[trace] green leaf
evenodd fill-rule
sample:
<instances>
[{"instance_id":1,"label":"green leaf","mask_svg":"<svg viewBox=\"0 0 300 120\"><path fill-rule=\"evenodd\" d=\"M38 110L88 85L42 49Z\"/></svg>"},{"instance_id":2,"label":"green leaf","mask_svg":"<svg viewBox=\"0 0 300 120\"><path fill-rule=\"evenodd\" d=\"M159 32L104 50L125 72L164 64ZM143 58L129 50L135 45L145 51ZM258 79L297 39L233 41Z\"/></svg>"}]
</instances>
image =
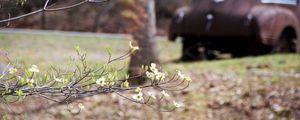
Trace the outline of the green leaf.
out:
<instances>
[{"instance_id":1,"label":"green leaf","mask_svg":"<svg viewBox=\"0 0 300 120\"><path fill-rule=\"evenodd\" d=\"M80 46L76 45L75 44L74 49L75 49L77 53L81 53L81 49Z\"/></svg>"},{"instance_id":2,"label":"green leaf","mask_svg":"<svg viewBox=\"0 0 300 120\"><path fill-rule=\"evenodd\" d=\"M148 71L149 67L150 66L145 66L145 71Z\"/></svg>"},{"instance_id":3,"label":"green leaf","mask_svg":"<svg viewBox=\"0 0 300 120\"><path fill-rule=\"evenodd\" d=\"M117 72L116 70L113 74L115 80L117 80L119 76L118 70Z\"/></svg>"},{"instance_id":4,"label":"green leaf","mask_svg":"<svg viewBox=\"0 0 300 120\"><path fill-rule=\"evenodd\" d=\"M121 84L121 87L124 88L129 88L129 82L127 80Z\"/></svg>"},{"instance_id":5,"label":"green leaf","mask_svg":"<svg viewBox=\"0 0 300 120\"><path fill-rule=\"evenodd\" d=\"M104 71L105 70L109 68L107 64L104 64L103 67Z\"/></svg>"},{"instance_id":6,"label":"green leaf","mask_svg":"<svg viewBox=\"0 0 300 120\"><path fill-rule=\"evenodd\" d=\"M2 96L4 96L8 90L8 82L5 86L5 90L2 92Z\"/></svg>"},{"instance_id":7,"label":"green leaf","mask_svg":"<svg viewBox=\"0 0 300 120\"><path fill-rule=\"evenodd\" d=\"M20 80L21 85L25 84L25 78L21 77Z\"/></svg>"},{"instance_id":8,"label":"green leaf","mask_svg":"<svg viewBox=\"0 0 300 120\"><path fill-rule=\"evenodd\" d=\"M23 95L23 91L20 89L17 91L16 92L19 98L20 97Z\"/></svg>"},{"instance_id":9,"label":"green leaf","mask_svg":"<svg viewBox=\"0 0 300 120\"><path fill-rule=\"evenodd\" d=\"M28 0L17 0L16 4L19 5L23 6L27 1Z\"/></svg>"},{"instance_id":10,"label":"green leaf","mask_svg":"<svg viewBox=\"0 0 300 120\"><path fill-rule=\"evenodd\" d=\"M110 73L110 74L107 75L107 80L110 81L114 81L115 80L115 76L114 75Z\"/></svg>"},{"instance_id":11,"label":"green leaf","mask_svg":"<svg viewBox=\"0 0 300 120\"><path fill-rule=\"evenodd\" d=\"M45 82L49 80L49 77L47 73L45 76L44 74L44 78L43 78Z\"/></svg>"},{"instance_id":12,"label":"green leaf","mask_svg":"<svg viewBox=\"0 0 300 120\"><path fill-rule=\"evenodd\" d=\"M129 79L129 74L126 74L125 77L126 80Z\"/></svg>"},{"instance_id":13,"label":"green leaf","mask_svg":"<svg viewBox=\"0 0 300 120\"><path fill-rule=\"evenodd\" d=\"M145 68L145 66L143 65L141 65L141 69L144 70Z\"/></svg>"},{"instance_id":14,"label":"green leaf","mask_svg":"<svg viewBox=\"0 0 300 120\"><path fill-rule=\"evenodd\" d=\"M107 53L110 55L112 55L112 50L111 46L110 46L106 48Z\"/></svg>"},{"instance_id":15,"label":"green leaf","mask_svg":"<svg viewBox=\"0 0 300 120\"><path fill-rule=\"evenodd\" d=\"M30 69L25 69L25 74L27 77L31 77L32 75L32 73L28 70Z\"/></svg>"}]
</instances>

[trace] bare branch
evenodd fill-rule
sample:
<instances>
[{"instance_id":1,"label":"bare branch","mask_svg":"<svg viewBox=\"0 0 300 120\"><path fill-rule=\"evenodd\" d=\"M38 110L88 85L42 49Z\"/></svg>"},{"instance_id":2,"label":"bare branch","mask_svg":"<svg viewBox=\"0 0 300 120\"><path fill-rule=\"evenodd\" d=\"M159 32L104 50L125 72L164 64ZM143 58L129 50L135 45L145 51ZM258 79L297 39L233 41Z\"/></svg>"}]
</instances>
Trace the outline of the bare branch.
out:
<instances>
[{"instance_id":1,"label":"bare branch","mask_svg":"<svg viewBox=\"0 0 300 120\"><path fill-rule=\"evenodd\" d=\"M108 0L84 0L80 2L67 6L58 8L52 8L52 9L48 7L50 7L53 5L49 5L50 0L47 0L44 5L43 9L39 9L35 11L25 14L15 17L10 17L11 16L8 12L9 16L9 18L7 19L0 20L0 23L7 23L9 25L10 22L13 21L26 17L30 16L43 12L49 12L58 11L70 9L76 7L77 7L86 3L97 3L99 4L104 3L110 1Z\"/></svg>"}]
</instances>

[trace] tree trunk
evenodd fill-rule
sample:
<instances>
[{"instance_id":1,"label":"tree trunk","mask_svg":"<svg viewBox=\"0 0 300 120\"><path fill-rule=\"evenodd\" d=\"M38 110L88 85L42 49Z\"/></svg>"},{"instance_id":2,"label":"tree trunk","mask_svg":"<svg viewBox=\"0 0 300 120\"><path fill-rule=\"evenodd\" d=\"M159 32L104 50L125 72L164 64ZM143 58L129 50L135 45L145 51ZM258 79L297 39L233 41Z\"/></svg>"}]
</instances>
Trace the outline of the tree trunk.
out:
<instances>
[{"instance_id":1,"label":"tree trunk","mask_svg":"<svg viewBox=\"0 0 300 120\"><path fill-rule=\"evenodd\" d=\"M44 29L42 30L46 29L46 13L44 12L40 13L42 14L41 17L41 29Z\"/></svg>"},{"instance_id":2,"label":"tree trunk","mask_svg":"<svg viewBox=\"0 0 300 120\"><path fill-rule=\"evenodd\" d=\"M142 71L141 68L142 65L149 65L152 63L157 63L159 62L158 57L158 55L156 43L156 27L155 6L155 0L142 0L138 3L143 7L144 13L144 15L140 16L139 17L139 21L143 24L138 27L132 34L135 42L139 47L140 49L133 54L132 54L129 66L129 75L132 76L140 75ZM145 80L137 79L132 79L134 80L130 80L131 85L140 85L146 82Z\"/></svg>"}]
</instances>

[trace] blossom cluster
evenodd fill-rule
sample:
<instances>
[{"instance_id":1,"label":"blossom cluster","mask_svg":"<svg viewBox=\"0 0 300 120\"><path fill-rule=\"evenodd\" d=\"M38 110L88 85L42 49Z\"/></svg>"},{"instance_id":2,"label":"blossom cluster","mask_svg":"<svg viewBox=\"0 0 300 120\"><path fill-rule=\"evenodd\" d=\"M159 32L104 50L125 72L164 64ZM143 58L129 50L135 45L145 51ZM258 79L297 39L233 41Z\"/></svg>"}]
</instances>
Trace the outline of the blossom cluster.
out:
<instances>
[{"instance_id":1,"label":"blossom cluster","mask_svg":"<svg viewBox=\"0 0 300 120\"><path fill-rule=\"evenodd\" d=\"M151 63L150 66L141 66L145 73L146 74L142 74L149 80L150 85L145 85L138 87L129 86L129 75L126 75L124 80L120 80L118 77L118 72L112 68L112 70L108 69L105 65L100 69L95 72L89 68L86 62L86 53L82 53L79 46L75 46L75 49L80 57L80 62L76 69L72 74L64 73L54 68L46 74L42 75L38 66L36 65L31 65L29 68L21 69L13 67L10 67L7 72L8 77L4 75L0 76L0 79L10 80L11 83L15 83L16 87L12 87L7 84L0 84L5 87L2 92L2 96L16 95L20 98L25 96L48 92L51 93L55 93L59 96L65 96L66 92L78 95L85 96L84 93L89 93L92 95L101 93L103 88L105 93L117 92L124 91L133 90L134 94L130 97L119 95L121 96L135 102L143 104L148 104L148 102L159 102L163 99L169 102L171 102L167 100L172 100L168 92L177 87L182 83L191 82L191 78L182 74L179 70L177 73L178 79L173 79L166 81L166 73L160 72L155 63ZM139 49L137 46L133 46L131 42L129 44L130 50L129 54ZM174 108L179 108L183 104L173 101L172 104ZM174 87L174 85L166 87L168 83L172 81L180 83ZM77 107L81 110L84 110L84 105L80 102ZM144 90L150 87L159 88L154 91L150 91ZM182 82L181 80L185 81L187 82ZM123 59L122 57L119 59Z\"/></svg>"},{"instance_id":2,"label":"blossom cluster","mask_svg":"<svg viewBox=\"0 0 300 120\"><path fill-rule=\"evenodd\" d=\"M25 85L31 86L35 85L36 80L35 82L34 77L34 73L38 73L40 71L37 65L32 65L30 68L26 69L25 68L25 73L27 74L23 75L17 72L19 71L18 69L14 67L10 67L8 70L8 73L11 75L15 76L16 79L20 85L21 86L27 86ZM15 92L19 97L22 96L23 96L23 92L20 88L15 91ZM3 91L2 95L6 95L4 94L8 91Z\"/></svg>"},{"instance_id":3,"label":"blossom cluster","mask_svg":"<svg viewBox=\"0 0 300 120\"><path fill-rule=\"evenodd\" d=\"M101 87L109 86L113 86L117 83L114 81L116 76L110 73L111 74L109 74L105 77L103 77L103 76L99 78L96 80L96 84L100 86Z\"/></svg>"},{"instance_id":4,"label":"blossom cluster","mask_svg":"<svg viewBox=\"0 0 300 120\"><path fill-rule=\"evenodd\" d=\"M141 103L145 103L145 101L150 99L155 100L161 99L165 97L165 98L169 98L170 96L165 90L161 90L158 95L156 92L145 91L144 92L142 88L138 87L134 90L136 94L132 95L132 99L137 102ZM19 76L18 73L18 69L13 67L8 70L9 74L17 76L17 79L20 81L21 85L27 85L32 86L36 84L34 73L36 73L40 72L40 71L37 65L33 65L29 68L24 70L28 72L27 74L29 74L24 76ZM146 73L147 78L151 80L152 81L161 82L159 81L164 81L166 78L166 74L159 71L155 63L153 63L149 66L147 66L142 69L147 70ZM102 76L94 81L96 85L100 86L101 87L108 87L116 85L116 75L114 74L109 73L108 75ZM53 81L60 83L66 83L69 81L66 78L53 76ZM189 82L191 82L191 78L187 76L182 74L179 70L177 74L181 80ZM121 85L122 88L131 88L129 87L129 83L127 80L129 78L127 75L126 80ZM182 103L180 103L173 101L172 105L176 108L182 107ZM18 96L23 96L23 91L20 89L18 89L15 91ZM82 109L85 107L81 104L79 104L79 108Z\"/></svg>"},{"instance_id":5,"label":"blossom cluster","mask_svg":"<svg viewBox=\"0 0 300 120\"><path fill-rule=\"evenodd\" d=\"M188 82L192 82L192 79L188 76L185 75L181 73L182 72L178 70L177 73L177 74L181 80Z\"/></svg>"},{"instance_id":6,"label":"blossom cluster","mask_svg":"<svg viewBox=\"0 0 300 120\"><path fill-rule=\"evenodd\" d=\"M141 103L145 101L145 97L148 97L150 99L157 100L158 97L159 96L154 93L156 92L152 92L148 91L146 95L144 95L143 91L144 90L139 87L138 86L135 90L136 94L132 95L132 99L136 101L137 102L141 102ZM170 95L165 91L163 90L160 92L161 96L160 94L160 99L162 99L164 97L170 97ZM183 104L181 103L179 103L175 101L172 102L172 103L175 108L179 108L183 106Z\"/></svg>"},{"instance_id":7,"label":"blossom cluster","mask_svg":"<svg viewBox=\"0 0 300 120\"><path fill-rule=\"evenodd\" d=\"M24 84L26 82L28 85L31 85L35 83L35 79L34 81L32 74L34 73L38 73L39 71L39 69L37 65L32 65L29 69L28 67L28 71L26 81L25 80L25 78L21 76L18 76L17 74L18 70L18 69L13 67L9 68L9 73L13 75L17 75L18 80L19 80L21 84Z\"/></svg>"},{"instance_id":8,"label":"blossom cluster","mask_svg":"<svg viewBox=\"0 0 300 120\"><path fill-rule=\"evenodd\" d=\"M164 81L166 77L166 74L161 72L158 72L160 71L156 68L156 64L155 63L151 63L150 67L148 68L151 70L147 71L148 67L146 67L145 71L146 69L146 74L147 78L148 78L153 81L157 80L158 81Z\"/></svg>"}]
</instances>

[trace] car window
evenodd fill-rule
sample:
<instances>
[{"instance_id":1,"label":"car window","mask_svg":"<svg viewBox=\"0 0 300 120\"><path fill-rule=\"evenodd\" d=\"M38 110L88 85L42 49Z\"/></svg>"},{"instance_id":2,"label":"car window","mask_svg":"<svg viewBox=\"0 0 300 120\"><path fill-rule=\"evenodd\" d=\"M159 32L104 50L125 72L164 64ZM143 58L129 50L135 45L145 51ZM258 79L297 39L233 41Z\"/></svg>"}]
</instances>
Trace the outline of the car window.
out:
<instances>
[{"instance_id":1,"label":"car window","mask_svg":"<svg viewBox=\"0 0 300 120\"><path fill-rule=\"evenodd\" d=\"M262 3L274 3L283 4L296 5L298 4L298 0L261 0Z\"/></svg>"}]
</instances>

